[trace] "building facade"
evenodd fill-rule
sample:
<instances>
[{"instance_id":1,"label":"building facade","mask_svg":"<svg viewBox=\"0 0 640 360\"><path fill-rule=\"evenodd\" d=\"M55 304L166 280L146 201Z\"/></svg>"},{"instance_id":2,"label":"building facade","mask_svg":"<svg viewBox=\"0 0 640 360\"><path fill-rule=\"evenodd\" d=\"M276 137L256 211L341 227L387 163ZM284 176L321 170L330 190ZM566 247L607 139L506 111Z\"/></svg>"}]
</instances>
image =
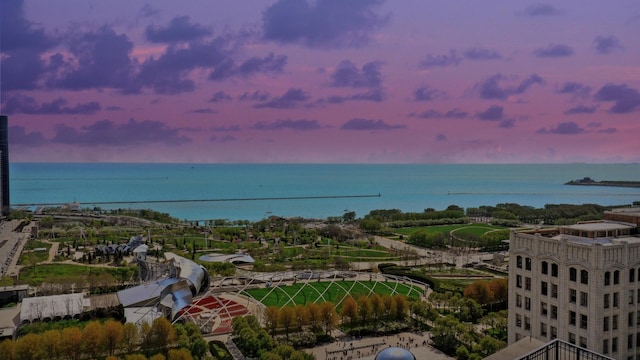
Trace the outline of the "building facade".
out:
<instances>
[{"instance_id":1,"label":"building facade","mask_svg":"<svg viewBox=\"0 0 640 360\"><path fill-rule=\"evenodd\" d=\"M547 342L557 339L618 359L631 360L640 360L640 238L637 225L640 218L640 207L606 212L604 221L582 223L574 225L512 233L510 239L509 288L509 345L528 336Z\"/></svg>"}]
</instances>

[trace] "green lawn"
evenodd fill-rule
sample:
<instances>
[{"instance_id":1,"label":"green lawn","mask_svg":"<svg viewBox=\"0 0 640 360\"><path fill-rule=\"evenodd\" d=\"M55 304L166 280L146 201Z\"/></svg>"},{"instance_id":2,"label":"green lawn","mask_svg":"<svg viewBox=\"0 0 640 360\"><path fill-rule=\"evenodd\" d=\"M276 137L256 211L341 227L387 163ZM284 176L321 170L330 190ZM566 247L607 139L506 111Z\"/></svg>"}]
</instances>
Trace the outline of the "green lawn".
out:
<instances>
[{"instance_id":1,"label":"green lawn","mask_svg":"<svg viewBox=\"0 0 640 360\"><path fill-rule=\"evenodd\" d=\"M396 233L406 236L408 236L415 232L419 230L425 230L429 232L439 232L443 233L447 235L452 231L461 231L473 233L479 236L487 232L501 229L505 229L505 227L489 225L490 224L473 223L475 224L442 225L444 226L415 227L394 229Z\"/></svg>"},{"instance_id":2,"label":"green lawn","mask_svg":"<svg viewBox=\"0 0 640 360\"><path fill-rule=\"evenodd\" d=\"M301 282L291 285L275 287L250 289L245 293L267 306L281 306L303 305L309 303L320 303L328 301L338 305L347 294L355 298L361 295L368 295L374 293L382 295L394 295L398 294L416 298L424 292L421 287L394 282L354 281L320 282L312 281L310 282Z\"/></svg>"}]
</instances>

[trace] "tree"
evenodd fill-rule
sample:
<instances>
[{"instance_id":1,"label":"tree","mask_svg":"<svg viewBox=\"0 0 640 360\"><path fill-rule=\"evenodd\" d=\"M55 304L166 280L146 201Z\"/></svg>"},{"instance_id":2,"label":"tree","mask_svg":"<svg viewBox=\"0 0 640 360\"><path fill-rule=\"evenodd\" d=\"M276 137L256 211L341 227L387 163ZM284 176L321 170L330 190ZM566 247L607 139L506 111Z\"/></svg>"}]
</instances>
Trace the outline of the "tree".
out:
<instances>
[{"instance_id":1,"label":"tree","mask_svg":"<svg viewBox=\"0 0 640 360\"><path fill-rule=\"evenodd\" d=\"M459 321L451 315L439 318L434 322L434 326L431 330L431 341L435 347L448 354L453 354L460 344L460 343L457 337Z\"/></svg>"},{"instance_id":2,"label":"tree","mask_svg":"<svg viewBox=\"0 0 640 360\"><path fill-rule=\"evenodd\" d=\"M302 327L307 324L308 324L309 318L309 312L306 306L301 305L297 305L295 308L295 312L296 322L299 331L302 331Z\"/></svg>"},{"instance_id":3,"label":"tree","mask_svg":"<svg viewBox=\"0 0 640 360\"><path fill-rule=\"evenodd\" d=\"M127 322L123 326L122 332L123 332L122 340L121 344L124 350L128 353L132 353L137 347L139 343L139 336L138 328L135 324Z\"/></svg>"},{"instance_id":4,"label":"tree","mask_svg":"<svg viewBox=\"0 0 640 360\"><path fill-rule=\"evenodd\" d=\"M481 280L476 280L471 284L466 287L463 292L464 296L473 300L480 304L486 304L490 303L493 299L493 294L491 290L487 281Z\"/></svg>"},{"instance_id":5,"label":"tree","mask_svg":"<svg viewBox=\"0 0 640 360\"><path fill-rule=\"evenodd\" d=\"M375 293L370 296L371 310L371 316L374 323L377 323L379 319L381 319L384 315L384 304L383 300L381 296Z\"/></svg>"},{"instance_id":6,"label":"tree","mask_svg":"<svg viewBox=\"0 0 640 360\"><path fill-rule=\"evenodd\" d=\"M372 306L370 301L368 297L362 294L357 301L357 310L358 316L361 322L361 326L364 328L366 324L369 320L372 312Z\"/></svg>"},{"instance_id":7,"label":"tree","mask_svg":"<svg viewBox=\"0 0 640 360\"><path fill-rule=\"evenodd\" d=\"M320 305L322 322L326 333L328 335L330 334L337 322L337 314L333 303L329 302L325 302Z\"/></svg>"},{"instance_id":8,"label":"tree","mask_svg":"<svg viewBox=\"0 0 640 360\"><path fill-rule=\"evenodd\" d=\"M14 341L9 339L6 339L1 342L0 343L0 360L16 360L15 346L15 342Z\"/></svg>"},{"instance_id":9,"label":"tree","mask_svg":"<svg viewBox=\"0 0 640 360\"><path fill-rule=\"evenodd\" d=\"M102 352L103 344L103 329L101 324L97 321L93 321L88 323L85 327L82 332L82 340L84 352L91 355L91 358L97 358L97 355Z\"/></svg>"},{"instance_id":10,"label":"tree","mask_svg":"<svg viewBox=\"0 0 640 360\"><path fill-rule=\"evenodd\" d=\"M175 342L176 338L175 331L172 326L170 322L165 317L161 317L154 320L152 324L151 331L151 342L152 348L159 349L166 353L168 347Z\"/></svg>"},{"instance_id":11,"label":"tree","mask_svg":"<svg viewBox=\"0 0 640 360\"><path fill-rule=\"evenodd\" d=\"M268 306L265 310L263 315L264 319L265 325L269 332L272 336L274 335L280 320L280 309L276 306Z\"/></svg>"},{"instance_id":12,"label":"tree","mask_svg":"<svg viewBox=\"0 0 640 360\"><path fill-rule=\"evenodd\" d=\"M119 321L109 320L104 323L104 344L109 355L113 355L115 350L122 341L123 333L123 325Z\"/></svg>"},{"instance_id":13,"label":"tree","mask_svg":"<svg viewBox=\"0 0 640 360\"><path fill-rule=\"evenodd\" d=\"M191 354L197 359L201 359L207 354L208 350L208 345L206 341L202 338L198 338L193 341L191 348Z\"/></svg>"},{"instance_id":14,"label":"tree","mask_svg":"<svg viewBox=\"0 0 640 360\"><path fill-rule=\"evenodd\" d=\"M16 359L21 360L35 360L44 359L46 355L42 350L40 345L41 341L41 335L30 333L26 335L19 338L16 343L15 349Z\"/></svg>"},{"instance_id":15,"label":"tree","mask_svg":"<svg viewBox=\"0 0 640 360\"><path fill-rule=\"evenodd\" d=\"M407 301L405 296L401 295L396 295L395 297L394 295L395 309L395 316L397 320L402 321L405 319L408 313L408 309L409 309Z\"/></svg>"},{"instance_id":16,"label":"tree","mask_svg":"<svg viewBox=\"0 0 640 360\"><path fill-rule=\"evenodd\" d=\"M288 340L290 329L295 326L296 320L296 316L294 307L286 306L280 310L280 322L285 331L286 336Z\"/></svg>"},{"instance_id":17,"label":"tree","mask_svg":"<svg viewBox=\"0 0 640 360\"><path fill-rule=\"evenodd\" d=\"M310 327L311 325L312 330L317 330L320 326L321 321L322 317L321 308L319 304L315 303L308 303L306 306L308 310L308 320Z\"/></svg>"},{"instance_id":18,"label":"tree","mask_svg":"<svg viewBox=\"0 0 640 360\"><path fill-rule=\"evenodd\" d=\"M358 318L358 307L356 301L350 296L344 300L340 314L343 325L348 322L352 331L354 326L354 325Z\"/></svg>"},{"instance_id":19,"label":"tree","mask_svg":"<svg viewBox=\"0 0 640 360\"><path fill-rule=\"evenodd\" d=\"M72 360L80 359L79 358L81 354L82 342L82 331L75 327L70 327L62 330L62 344L63 354L68 358Z\"/></svg>"},{"instance_id":20,"label":"tree","mask_svg":"<svg viewBox=\"0 0 640 360\"><path fill-rule=\"evenodd\" d=\"M62 336L59 330L52 329L47 331L42 334L41 345L45 353L50 358L57 358L61 356L62 350Z\"/></svg>"}]
</instances>

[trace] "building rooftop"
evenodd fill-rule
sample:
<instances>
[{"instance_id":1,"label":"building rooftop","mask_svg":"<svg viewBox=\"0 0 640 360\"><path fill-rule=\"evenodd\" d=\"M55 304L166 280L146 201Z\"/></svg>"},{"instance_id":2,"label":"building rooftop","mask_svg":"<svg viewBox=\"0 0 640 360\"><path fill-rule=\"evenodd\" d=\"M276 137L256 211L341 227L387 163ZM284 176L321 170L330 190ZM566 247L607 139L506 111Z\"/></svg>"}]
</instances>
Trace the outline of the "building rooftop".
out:
<instances>
[{"instance_id":1,"label":"building rooftop","mask_svg":"<svg viewBox=\"0 0 640 360\"><path fill-rule=\"evenodd\" d=\"M610 231L624 229L632 229L636 227L629 224L623 224L615 222L601 221L603 222L593 222L581 223L572 225L562 226L562 227L576 230L587 231Z\"/></svg>"}]
</instances>

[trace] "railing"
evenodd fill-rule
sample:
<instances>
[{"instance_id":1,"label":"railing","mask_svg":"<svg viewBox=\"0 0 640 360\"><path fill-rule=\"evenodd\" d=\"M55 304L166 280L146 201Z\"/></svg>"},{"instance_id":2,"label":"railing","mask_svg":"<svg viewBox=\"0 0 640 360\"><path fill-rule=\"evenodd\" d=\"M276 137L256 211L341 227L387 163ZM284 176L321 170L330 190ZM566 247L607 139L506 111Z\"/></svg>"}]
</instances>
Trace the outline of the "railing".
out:
<instances>
[{"instance_id":1,"label":"railing","mask_svg":"<svg viewBox=\"0 0 640 360\"><path fill-rule=\"evenodd\" d=\"M517 360L614 360L614 359L587 349L579 347L561 340L557 339L549 343L548 343L543 346L520 358Z\"/></svg>"}]
</instances>

